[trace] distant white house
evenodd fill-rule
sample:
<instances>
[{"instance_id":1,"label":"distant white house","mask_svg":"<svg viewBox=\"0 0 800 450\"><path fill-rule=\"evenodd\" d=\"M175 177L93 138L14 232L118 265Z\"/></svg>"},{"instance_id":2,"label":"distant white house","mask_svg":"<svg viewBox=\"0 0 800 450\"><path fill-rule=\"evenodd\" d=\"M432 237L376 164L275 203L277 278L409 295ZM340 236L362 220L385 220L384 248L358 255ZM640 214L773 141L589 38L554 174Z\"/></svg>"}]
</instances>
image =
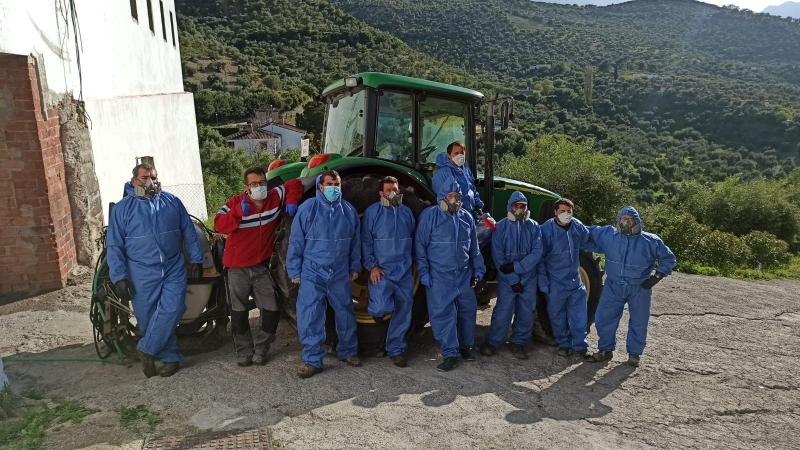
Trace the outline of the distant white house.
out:
<instances>
[{"instance_id":1,"label":"distant white house","mask_svg":"<svg viewBox=\"0 0 800 450\"><path fill-rule=\"evenodd\" d=\"M287 124L273 122L260 127L260 130L267 131L277 134L281 136L281 143L280 152L293 148L300 149L302 146L302 141L307 134L307 131Z\"/></svg>"},{"instance_id":2,"label":"distant white house","mask_svg":"<svg viewBox=\"0 0 800 450\"><path fill-rule=\"evenodd\" d=\"M247 154L251 154L255 152L265 150L277 155L282 149L281 143L282 139L281 135L268 131L256 128L249 128L233 134L227 137L227 141L231 147L244 149Z\"/></svg>"},{"instance_id":3,"label":"distant white house","mask_svg":"<svg viewBox=\"0 0 800 450\"><path fill-rule=\"evenodd\" d=\"M552 68L552 64L538 64L534 65L530 65L529 68L530 71L540 70L544 69L548 69L548 70Z\"/></svg>"}]
</instances>

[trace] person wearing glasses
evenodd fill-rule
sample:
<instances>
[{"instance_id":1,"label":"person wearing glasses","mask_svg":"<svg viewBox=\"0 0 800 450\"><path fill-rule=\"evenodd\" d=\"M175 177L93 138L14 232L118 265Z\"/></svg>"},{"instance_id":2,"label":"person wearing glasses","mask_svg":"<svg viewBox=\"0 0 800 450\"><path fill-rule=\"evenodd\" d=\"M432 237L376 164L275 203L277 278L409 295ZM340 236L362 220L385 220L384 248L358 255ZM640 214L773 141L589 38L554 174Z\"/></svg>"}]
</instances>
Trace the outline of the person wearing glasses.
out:
<instances>
[{"instance_id":1,"label":"person wearing glasses","mask_svg":"<svg viewBox=\"0 0 800 450\"><path fill-rule=\"evenodd\" d=\"M279 224L280 211L284 208L291 218L296 214L303 191L301 179L292 180L268 191L266 173L262 167L251 167L244 172L245 192L232 197L216 214L214 224L217 231L228 235L223 260L224 266L228 269L227 282L231 305L231 329L234 339L234 347L238 357L237 366L266 365L266 354L275 338L280 315L268 264L274 248L275 232ZM248 305L251 295L260 311L261 325L255 335L250 331Z\"/></svg>"}]
</instances>

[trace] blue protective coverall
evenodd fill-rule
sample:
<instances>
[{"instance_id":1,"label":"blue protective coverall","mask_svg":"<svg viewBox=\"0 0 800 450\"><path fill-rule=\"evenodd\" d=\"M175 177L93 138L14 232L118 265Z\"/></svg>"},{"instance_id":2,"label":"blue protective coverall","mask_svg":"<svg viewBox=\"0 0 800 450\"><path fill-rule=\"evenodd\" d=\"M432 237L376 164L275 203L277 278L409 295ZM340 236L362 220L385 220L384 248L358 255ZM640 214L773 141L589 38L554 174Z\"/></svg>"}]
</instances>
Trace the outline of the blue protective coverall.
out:
<instances>
[{"instance_id":1,"label":"blue protective coverall","mask_svg":"<svg viewBox=\"0 0 800 450\"><path fill-rule=\"evenodd\" d=\"M621 234L615 226L594 226L588 227L598 252L605 254L606 283L598 307L595 318L595 326L599 337L598 350L603 351L614 351L616 347L616 333L626 302L629 310L629 322L627 338L627 353L640 356L644 351L650 313L652 290L643 288L640 285L649 278L654 270L668 276L676 264L676 257L657 235L641 231L641 220L635 208L629 206L622 209L616 222L624 215L634 216L640 232L630 235Z\"/></svg>"},{"instance_id":2,"label":"blue protective coverall","mask_svg":"<svg viewBox=\"0 0 800 450\"><path fill-rule=\"evenodd\" d=\"M483 203L480 198L474 182L475 179L467 163L463 164L463 170L450 160L446 152L442 152L436 156L436 164L439 168L432 180L432 185L434 192L438 193L443 189L451 189L454 181L458 187L455 191L461 196L462 208L470 214L476 208L483 208Z\"/></svg>"},{"instance_id":3,"label":"blue protective coverall","mask_svg":"<svg viewBox=\"0 0 800 450\"><path fill-rule=\"evenodd\" d=\"M138 343L138 349L165 362L180 362L183 358L179 350L175 330L186 309L185 300L187 285L186 261L182 252L181 242L187 248L191 263L204 263L204 257L195 228L184 205L176 196L163 191L150 198L135 196L133 185L129 182L124 186L128 195L115 205L110 216L107 234L107 259L111 281L115 283L126 278L131 281L136 292L132 297L132 306L142 337Z\"/></svg>"},{"instance_id":4,"label":"blue protective coverall","mask_svg":"<svg viewBox=\"0 0 800 450\"><path fill-rule=\"evenodd\" d=\"M410 325L413 302L414 280L411 268L412 264L412 240L415 227L415 220L412 212L407 206L387 207L378 202L368 207L364 214L361 231L362 254L364 267L369 271L378 265L385 274L377 285L369 284L370 294L368 312L372 317L381 317L387 314L392 314L386 341L387 356L396 356L404 353L407 347L405 336Z\"/></svg>"},{"instance_id":5,"label":"blue protective coverall","mask_svg":"<svg viewBox=\"0 0 800 450\"><path fill-rule=\"evenodd\" d=\"M514 344L525 345L531 336L534 322L537 291L537 267L541 259L542 247L539 225L533 220L529 219L522 221L516 220L513 214L498 222L492 236L492 255L495 267L499 268L506 263L512 262L514 266L514 273L505 274L498 270L499 279L497 299L492 315L490 329L485 342L496 349L505 340L513 315L514 319L512 334L510 342ZM514 191L508 201L507 212L512 212L511 204L521 202L528 203L522 192ZM519 282L523 288L523 293L514 293L511 286Z\"/></svg>"},{"instance_id":6,"label":"blue protective coverall","mask_svg":"<svg viewBox=\"0 0 800 450\"><path fill-rule=\"evenodd\" d=\"M485 273L484 260L478 248L474 219L463 207L453 215L435 205L424 210L419 217L414 243L414 256L418 274L422 279L427 274L431 281L431 286L426 288L430 324L435 338L440 344L443 357L458 357L460 349L473 348L477 313L477 301L471 282L473 276L482 279ZM441 201L448 193L453 192L451 186L441 187L437 193L437 201Z\"/></svg>"},{"instance_id":7,"label":"blue protective coverall","mask_svg":"<svg viewBox=\"0 0 800 450\"><path fill-rule=\"evenodd\" d=\"M338 339L337 351L340 361L358 353L356 331L357 327L352 298L352 289L349 273L361 271L360 221L355 208L340 197L331 203L318 188L315 196L300 205L292 223L286 262L289 279L301 278L296 306L297 310L297 324L300 342L304 346L302 354L304 362L318 368L323 368L325 329L326 297L334 312Z\"/></svg>"},{"instance_id":8,"label":"blue protective coverall","mask_svg":"<svg viewBox=\"0 0 800 450\"><path fill-rule=\"evenodd\" d=\"M576 352L588 349L587 332L587 292L579 273L580 262L579 250L594 251L595 247L591 241L588 228L574 217L567 228L563 227L556 222L556 218L551 218L540 227L543 251L541 264L537 268L539 275L539 288L547 296L547 309L555 339L559 348L570 348Z\"/></svg>"}]
</instances>

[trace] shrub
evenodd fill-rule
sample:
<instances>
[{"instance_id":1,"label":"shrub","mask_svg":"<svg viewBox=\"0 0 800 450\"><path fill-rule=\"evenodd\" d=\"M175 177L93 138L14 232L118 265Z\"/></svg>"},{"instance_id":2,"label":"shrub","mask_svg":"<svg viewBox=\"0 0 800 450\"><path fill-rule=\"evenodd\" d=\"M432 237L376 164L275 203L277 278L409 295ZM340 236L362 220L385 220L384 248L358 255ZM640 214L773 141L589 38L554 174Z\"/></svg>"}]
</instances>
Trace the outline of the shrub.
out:
<instances>
[{"instance_id":1,"label":"shrub","mask_svg":"<svg viewBox=\"0 0 800 450\"><path fill-rule=\"evenodd\" d=\"M751 257L749 248L741 239L730 233L714 230L707 234L700 240L698 253L695 258L699 263L721 268L733 268L742 266L748 263Z\"/></svg>"},{"instance_id":2,"label":"shrub","mask_svg":"<svg viewBox=\"0 0 800 450\"><path fill-rule=\"evenodd\" d=\"M749 266L753 268L767 268L787 264L791 259L791 255L789 252L789 245L772 234L760 231L754 231L741 238L745 245L749 248L750 252Z\"/></svg>"}]
</instances>

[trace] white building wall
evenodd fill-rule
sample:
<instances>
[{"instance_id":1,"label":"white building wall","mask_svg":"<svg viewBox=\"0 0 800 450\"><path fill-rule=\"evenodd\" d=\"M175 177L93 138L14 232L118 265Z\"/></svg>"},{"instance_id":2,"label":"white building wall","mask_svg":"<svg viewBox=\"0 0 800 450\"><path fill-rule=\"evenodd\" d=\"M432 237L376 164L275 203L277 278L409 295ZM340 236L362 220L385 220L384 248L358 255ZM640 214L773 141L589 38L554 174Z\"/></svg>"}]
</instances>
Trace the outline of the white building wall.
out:
<instances>
[{"instance_id":1,"label":"white building wall","mask_svg":"<svg viewBox=\"0 0 800 450\"><path fill-rule=\"evenodd\" d=\"M118 200L122 193L122 183L130 179L136 156L153 156L164 186L181 186L179 195L192 213L205 219L206 212L192 95L183 91L177 24L174 0L163 0L167 41L163 37L160 0L137 0L138 22L132 18L129 0L74 0L79 32L80 52L76 52L75 31L70 18L69 2L62 0L0 0L0 53L35 56L47 83L44 99L49 104L57 103L66 93L85 100L106 223L108 202ZM151 1L155 33L150 31L146 1ZM171 11L175 27L174 44L170 18Z\"/></svg>"},{"instance_id":2,"label":"white building wall","mask_svg":"<svg viewBox=\"0 0 800 450\"><path fill-rule=\"evenodd\" d=\"M265 140L232 140L233 146L235 148L243 148L247 154L251 154L264 148L263 145L266 145L266 149L274 153L276 150L281 151L280 139L269 139Z\"/></svg>"},{"instance_id":3,"label":"white building wall","mask_svg":"<svg viewBox=\"0 0 800 450\"><path fill-rule=\"evenodd\" d=\"M262 127L261 130L269 131L281 135L281 152L292 148L301 149L302 147L302 140L304 135L298 132L294 131L272 124Z\"/></svg>"}]
</instances>

